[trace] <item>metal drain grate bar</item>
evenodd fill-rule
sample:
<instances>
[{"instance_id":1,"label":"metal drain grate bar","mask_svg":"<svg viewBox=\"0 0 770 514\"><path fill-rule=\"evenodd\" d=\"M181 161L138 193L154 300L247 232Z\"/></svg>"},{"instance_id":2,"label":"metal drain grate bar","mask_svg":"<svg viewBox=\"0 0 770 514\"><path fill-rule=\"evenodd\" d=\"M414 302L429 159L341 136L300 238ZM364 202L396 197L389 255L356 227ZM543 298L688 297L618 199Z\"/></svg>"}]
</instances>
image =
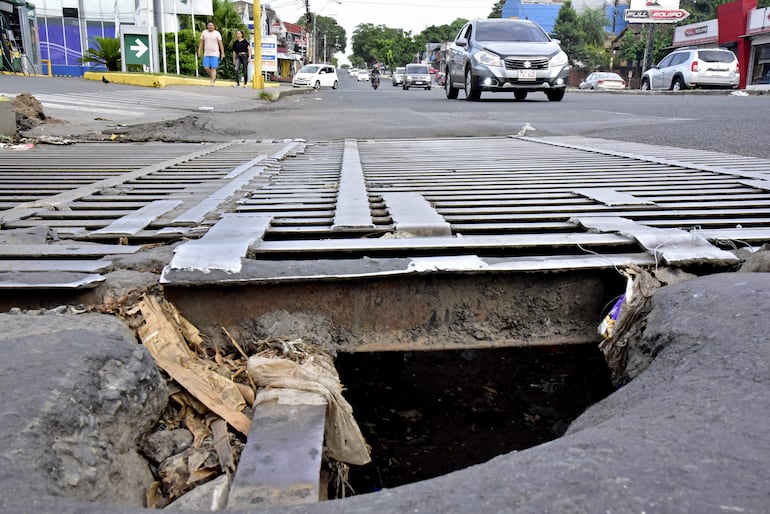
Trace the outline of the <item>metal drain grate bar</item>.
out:
<instances>
[{"instance_id":1,"label":"metal drain grate bar","mask_svg":"<svg viewBox=\"0 0 770 514\"><path fill-rule=\"evenodd\" d=\"M705 260L719 267L732 260L722 251L733 246L758 245L770 240L770 192L767 187L770 161L743 157L584 138L518 138L503 137L408 140L288 141L234 141L225 145L96 144L30 151L28 156L0 154L0 170L9 170L0 182L0 237L15 230L54 230L63 241L89 243L102 249L85 256L66 252L66 244L21 245L0 241L0 262L51 262L44 247L59 246L56 257L87 274L89 260L104 260L120 238L122 248L138 248L140 244L206 236L180 252L164 277L166 283L217 283L427 272L573 269L654 263L661 236L676 234L681 244L670 260L679 264ZM623 218L633 229L597 234L590 231L602 218ZM405 237L408 225L423 237Z\"/></svg>"}]
</instances>

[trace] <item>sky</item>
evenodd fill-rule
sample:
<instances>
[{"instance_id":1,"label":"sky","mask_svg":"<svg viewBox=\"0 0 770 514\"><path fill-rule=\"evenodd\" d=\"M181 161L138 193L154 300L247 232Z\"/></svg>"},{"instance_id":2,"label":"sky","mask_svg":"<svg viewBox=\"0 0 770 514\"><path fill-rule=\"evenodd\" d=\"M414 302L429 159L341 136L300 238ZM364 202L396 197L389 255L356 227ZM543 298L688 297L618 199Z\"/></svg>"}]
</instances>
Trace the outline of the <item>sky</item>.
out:
<instances>
[{"instance_id":1,"label":"sky","mask_svg":"<svg viewBox=\"0 0 770 514\"><path fill-rule=\"evenodd\" d=\"M429 26L449 24L457 18L487 18L497 0L338 0L309 0L309 10L321 16L333 18L346 30L347 44L345 55L352 53L351 40L356 26L363 23L370 23L374 25L384 25L390 28L399 28L417 34ZM282 20L293 23L306 13L305 0L279 0L263 1L265 5L270 5Z\"/></svg>"}]
</instances>

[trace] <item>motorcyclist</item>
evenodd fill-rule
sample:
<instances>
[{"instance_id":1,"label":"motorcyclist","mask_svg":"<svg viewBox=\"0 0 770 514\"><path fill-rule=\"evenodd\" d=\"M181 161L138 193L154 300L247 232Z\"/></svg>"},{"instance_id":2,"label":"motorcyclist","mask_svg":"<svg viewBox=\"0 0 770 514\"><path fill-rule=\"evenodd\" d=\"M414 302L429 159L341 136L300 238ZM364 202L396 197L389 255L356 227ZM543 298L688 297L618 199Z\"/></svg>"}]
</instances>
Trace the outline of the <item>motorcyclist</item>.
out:
<instances>
[{"instance_id":1,"label":"motorcyclist","mask_svg":"<svg viewBox=\"0 0 770 514\"><path fill-rule=\"evenodd\" d=\"M370 80L373 86L375 84L375 80L378 84L379 83L380 77L380 72L379 67L378 65L374 65L370 73Z\"/></svg>"}]
</instances>

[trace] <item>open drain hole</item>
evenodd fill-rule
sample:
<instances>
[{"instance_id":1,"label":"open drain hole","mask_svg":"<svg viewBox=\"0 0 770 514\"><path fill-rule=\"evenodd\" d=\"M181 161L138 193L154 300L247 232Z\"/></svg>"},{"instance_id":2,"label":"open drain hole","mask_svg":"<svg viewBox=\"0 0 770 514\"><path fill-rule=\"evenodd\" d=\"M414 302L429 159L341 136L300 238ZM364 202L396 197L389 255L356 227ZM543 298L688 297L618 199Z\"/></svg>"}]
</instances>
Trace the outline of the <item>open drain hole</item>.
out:
<instances>
[{"instance_id":1,"label":"open drain hole","mask_svg":"<svg viewBox=\"0 0 770 514\"><path fill-rule=\"evenodd\" d=\"M537 445L561 436L571 422L589 406L611 394L613 388L603 356L595 345L560 346L452 351L435 351L339 354L337 367L349 401L363 433L372 448L372 462L365 466L351 466L348 479L356 495L432 478L487 461L496 456ZM335 497L336 491L330 491L330 499Z\"/></svg>"}]
</instances>

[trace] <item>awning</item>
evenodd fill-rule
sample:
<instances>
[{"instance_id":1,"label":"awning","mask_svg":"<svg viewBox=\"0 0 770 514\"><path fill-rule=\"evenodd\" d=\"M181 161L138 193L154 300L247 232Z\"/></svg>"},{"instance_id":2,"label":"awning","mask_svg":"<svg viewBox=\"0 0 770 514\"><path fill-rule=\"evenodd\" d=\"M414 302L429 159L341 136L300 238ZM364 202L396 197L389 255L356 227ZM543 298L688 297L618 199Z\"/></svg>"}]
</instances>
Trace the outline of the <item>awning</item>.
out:
<instances>
[{"instance_id":1,"label":"awning","mask_svg":"<svg viewBox=\"0 0 770 514\"><path fill-rule=\"evenodd\" d=\"M279 52L277 54L278 59L289 60L301 60L301 56L298 54L291 54Z\"/></svg>"}]
</instances>

